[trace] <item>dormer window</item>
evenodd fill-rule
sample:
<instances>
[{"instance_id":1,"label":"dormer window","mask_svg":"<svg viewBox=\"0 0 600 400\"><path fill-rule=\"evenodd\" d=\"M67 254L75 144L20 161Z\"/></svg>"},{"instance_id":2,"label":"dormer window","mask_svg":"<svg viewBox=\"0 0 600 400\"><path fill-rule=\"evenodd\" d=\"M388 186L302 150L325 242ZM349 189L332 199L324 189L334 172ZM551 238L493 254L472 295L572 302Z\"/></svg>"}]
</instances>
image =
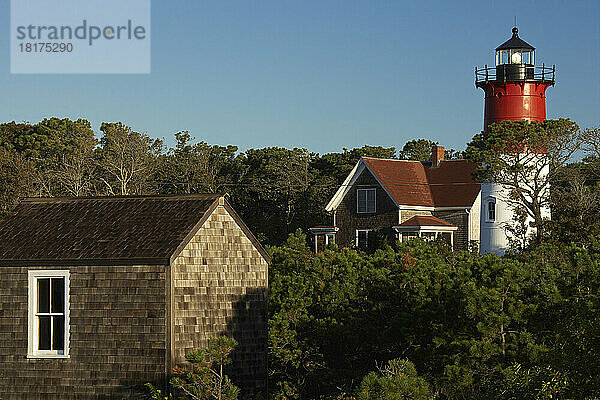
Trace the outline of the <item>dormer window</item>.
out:
<instances>
[{"instance_id":1,"label":"dormer window","mask_svg":"<svg viewBox=\"0 0 600 400\"><path fill-rule=\"evenodd\" d=\"M375 213L376 209L376 188L370 188L368 189L357 189L357 213Z\"/></svg>"},{"instance_id":2,"label":"dormer window","mask_svg":"<svg viewBox=\"0 0 600 400\"><path fill-rule=\"evenodd\" d=\"M486 221L489 222L495 222L496 220L496 199L492 197L488 197L486 201L486 206L487 210Z\"/></svg>"}]
</instances>

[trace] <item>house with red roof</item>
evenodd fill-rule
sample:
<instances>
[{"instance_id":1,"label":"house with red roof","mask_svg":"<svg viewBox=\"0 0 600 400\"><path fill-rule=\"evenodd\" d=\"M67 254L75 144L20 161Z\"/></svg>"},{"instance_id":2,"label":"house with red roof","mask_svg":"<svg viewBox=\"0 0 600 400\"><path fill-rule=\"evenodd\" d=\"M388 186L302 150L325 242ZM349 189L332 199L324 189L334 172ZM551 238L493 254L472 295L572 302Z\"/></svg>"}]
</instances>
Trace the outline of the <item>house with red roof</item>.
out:
<instances>
[{"instance_id":1,"label":"house with red roof","mask_svg":"<svg viewBox=\"0 0 600 400\"><path fill-rule=\"evenodd\" d=\"M309 230L314 236L315 251L319 251L332 241L343 247L350 246L366 248L371 241L385 239L392 243L398 240L406 241L414 237L444 240L455 249L466 249L480 238L481 185L473 180L472 174L476 171L477 164L464 160L444 160L444 147L435 145L432 149L432 159L427 162L391 159L361 158L327 205L325 209L333 214L333 225L314 227Z\"/></svg>"}]
</instances>

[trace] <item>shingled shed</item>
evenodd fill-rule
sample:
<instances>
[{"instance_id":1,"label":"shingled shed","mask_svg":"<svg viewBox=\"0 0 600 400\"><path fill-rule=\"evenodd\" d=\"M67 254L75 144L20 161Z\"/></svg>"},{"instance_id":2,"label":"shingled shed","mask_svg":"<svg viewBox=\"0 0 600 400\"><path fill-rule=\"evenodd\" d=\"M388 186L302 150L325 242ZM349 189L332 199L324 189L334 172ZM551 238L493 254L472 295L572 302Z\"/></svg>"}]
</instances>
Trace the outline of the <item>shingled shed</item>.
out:
<instances>
[{"instance_id":1,"label":"shingled shed","mask_svg":"<svg viewBox=\"0 0 600 400\"><path fill-rule=\"evenodd\" d=\"M205 346L209 337L223 335L234 337L240 343L233 355L232 377L247 395L266 386L268 255L226 200L220 195L190 195L186 196L152 196L34 199L24 200L0 225L0 395L1 399L136 398L145 382L161 382L176 364L184 362L184 355L193 349Z\"/></svg>"}]
</instances>

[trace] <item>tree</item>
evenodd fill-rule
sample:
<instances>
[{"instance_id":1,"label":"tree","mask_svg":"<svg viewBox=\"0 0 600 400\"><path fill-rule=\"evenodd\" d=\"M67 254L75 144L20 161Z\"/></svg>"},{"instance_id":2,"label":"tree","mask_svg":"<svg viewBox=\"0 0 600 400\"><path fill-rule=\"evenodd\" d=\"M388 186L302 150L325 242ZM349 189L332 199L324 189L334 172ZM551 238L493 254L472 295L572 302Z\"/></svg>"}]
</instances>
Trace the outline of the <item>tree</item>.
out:
<instances>
[{"instance_id":1,"label":"tree","mask_svg":"<svg viewBox=\"0 0 600 400\"><path fill-rule=\"evenodd\" d=\"M427 382L422 378L418 376L414 364L408 360L394 359L389 361L384 367L379 369L379 373L371 372L365 376L361 383L357 398L360 400L426 400L432 399Z\"/></svg>"},{"instance_id":2,"label":"tree","mask_svg":"<svg viewBox=\"0 0 600 400\"><path fill-rule=\"evenodd\" d=\"M170 383L176 391L181 392L187 399L201 400L205 400L213 398L217 400L237 400L239 393L239 389L231 381L228 376L224 374L223 367L231 363L230 354L237 345L237 340L222 336L209 338L207 347L195 351L191 353L186 354L186 359L191 365L191 367L175 367L174 372L175 376L171 379Z\"/></svg>"},{"instance_id":3,"label":"tree","mask_svg":"<svg viewBox=\"0 0 600 400\"><path fill-rule=\"evenodd\" d=\"M488 130L474 136L466 151L467 158L480 164L475 177L479 182L500 184L507 189L507 193L502 200L508 204L516 214L532 219L538 241L542 238L544 231L543 210L550 206L550 183L560 173L561 169L581 146L581 137L578 125L567 119L528 122L524 121L503 121L489 126Z\"/></svg>"},{"instance_id":4,"label":"tree","mask_svg":"<svg viewBox=\"0 0 600 400\"><path fill-rule=\"evenodd\" d=\"M100 180L106 187L106 192L110 195L142 194L148 190L148 181L152 176L157 157L161 154L163 145L161 140L151 138L145 134L133 131L130 127L120 123L102 123L101 130L104 134L100 142L101 147L98 152L101 175Z\"/></svg>"},{"instance_id":5,"label":"tree","mask_svg":"<svg viewBox=\"0 0 600 400\"><path fill-rule=\"evenodd\" d=\"M34 125L28 124L4 124L0 129L0 145L9 151L17 154L25 160L33 164L35 176L35 190L37 195L46 196L88 194L91 188L92 173L94 166L92 159L92 152L97 143L89 122L83 118L74 121L69 119L49 118Z\"/></svg>"},{"instance_id":6,"label":"tree","mask_svg":"<svg viewBox=\"0 0 600 400\"><path fill-rule=\"evenodd\" d=\"M35 195L35 182L37 178L34 166L32 162L27 160L20 154L0 147L0 218L6 215L18 202L20 198Z\"/></svg>"},{"instance_id":7,"label":"tree","mask_svg":"<svg viewBox=\"0 0 600 400\"><path fill-rule=\"evenodd\" d=\"M418 139L416 140L411 140L406 143L400 153L400 159L419 161L427 161L431 160L431 154L432 146L438 143L427 139Z\"/></svg>"},{"instance_id":8,"label":"tree","mask_svg":"<svg viewBox=\"0 0 600 400\"><path fill-rule=\"evenodd\" d=\"M589 128L582 131L581 136L582 144L582 148L585 152L587 156L584 158L584 162L588 164L589 167L586 172L596 183L600 182L600 128L595 128L591 129Z\"/></svg>"},{"instance_id":9,"label":"tree","mask_svg":"<svg viewBox=\"0 0 600 400\"><path fill-rule=\"evenodd\" d=\"M349 150L345 148L340 152L323 154L315 160L314 167L318 170L321 177L329 177L333 178L332 183L333 191L332 196L337 189L354 167L358 160L362 157L383 158L392 159L396 158L396 151L395 147L388 147L363 145L363 147Z\"/></svg>"},{"instance_id":10,"label":"tree","mask_svg":"<svg viewBox=\"0 0 600 400\"><path fill-rule=\"evenodd\" d=\"M238 185L237 190L232 190L231 200L233 204L253 230L257 231L260 239L266 240L270 243L280 243L293 231L313 219L307 212L311 207L315 206L313 193L319 190L319 186L314 185L316 174L311 163L317 155L305 149L298 148L290 149L274 147L259 149L250 149L245 152L241 160L244 170L243 176Z\"/></svg>"},{"instance_id":11,"label":"tree","mask_svg":"<svg viewBox=\"0 0 600 400\"><path fill-rule=\"evenodd\" d=\"M600 128L589 128L582 131L581 133L582 147L588 154L597 158L600 158Z\"/></svg>"},{"instance_id":12,"label":"tree","mask_svg":"<svg viewBox=\"0 0 600 400\"><path fill-rule=\"evenodd\" d=\"M548 226L551 231L549 239L555 242L561 242L565 244L576 243L586 243L590 237L600 234L600 222L597 217L600 212L600 187L597 183L598 172L596 162L589 157L585 157L581 162L571 164L564 167L551 183L552 219Z\"/></svg>"},{"instance_id":13,"label":"tree","mask_svg":"<svg viewBox=\"0 0 600 400\"><path fill-rule=\"evenodd\" d=\"M236 155L238 148L232 145L226 146L210 145L203 141L196 143L191 143L193 139L188 131L182 131L175 134L177 142L175 149L170 149L164 160L162 168L158 169L156 175L159 182L159 192L164 193L212 193L228 191L232 183L236 182L241 171L239 160Z\"/></svg>"}]
</instances>

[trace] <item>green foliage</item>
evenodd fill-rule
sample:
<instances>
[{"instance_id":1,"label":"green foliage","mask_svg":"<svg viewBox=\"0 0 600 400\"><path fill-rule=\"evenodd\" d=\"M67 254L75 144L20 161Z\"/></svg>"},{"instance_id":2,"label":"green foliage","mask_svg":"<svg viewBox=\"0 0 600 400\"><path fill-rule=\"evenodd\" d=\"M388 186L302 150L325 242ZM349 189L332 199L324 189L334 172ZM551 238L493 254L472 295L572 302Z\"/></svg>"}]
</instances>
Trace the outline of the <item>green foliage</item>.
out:
<instances>
[{"instance_id":1,"label":"green foliage","mask_svg":"<svg viewBox=\"0 0 600 400\"><path fill-rule=\"evenodd\" d=\"M99 179L105 186L106 193L110 195L146 194L150 189L148 182L152 176L154 170L157 166L156 158L161 154L163 145L161 140L151 138L145 134L134 131L128 126L120 122L115 123L102 123L100 129L103 133L97 153L102 168Z\"/></svg>"},{"instance_id":2,"label":"green foliage","mask_svg":"<svg viewBox=\"0 0 600 400\"><path fill-rule=\"evenodd\" d=\"M534 222L538 244L544 235L545 223L542 210L550 205L550 184L561 172L566 164L582 146L582 136L577 124L567 119L538 121L503 121L497 124L491 124L487 130L475 135L466 150L466 157L472 161L480 163L475 178L481 182L491 182L502 184L509 192L501 199L518 214L524 217L530 217ZM511 229L520 232L513 236L523 248L525 244L520 237L523 233L518 224Z\"/></svg>"},{"instance_id":3,"label":"green foliage","mask_svg":"<svg viewBox=\"0 0 600 400\"><path fill-rule=\"evenodd\" d=\"M407 360L397 359L388 361L385 367L380 369L379 373L371 372L364 377L360 385L357 398L360 400L375 400L379 399L392 400L403 400L407 399L422 400L432 399L427 382L422 378L418 376L414 364Z\"/></svg>"},{"instance_id":4,"label":"green foliage","mask_svg":"<svg viewBox=\"0 0 600 400\"><path fill-rule=\"evenodd\" d=\"M411 140L406 143L400 153L400 159L420 161L427 161L431 160L431 156L432 146L438 143L427 139L419 139L417 140Z\"/></svg>"},{"instance_id":5,"label":"green foliage","mask_svg":"<svg viewBox=\"0 0 600 400\"><path fill-rule=\"evenodd\" d=\"M548 240L565 244L586 242L589 237L600 235L600 221L597 217L600 212L600 159L590 156L579 162L568 165L560 171L551 183L551 194L552 220L546 224L549 231Z\"/></svg>"},{"instance_id":6,"label":"green foliage","mask_svg":"<svg viewBox=\"0 0 600 400\"><path fill-rule=\"evenodd\" d=\"M171 393L165 396L160 389L155 388L151 383L147 383L144 385L148 388L149 392L149 395L151 400L172 400L173 398L173 394Z\"/></svg>"},{"instance_id":7,"label":"green foliage","mask_svg":"<svg viewBox=\"0 0 600 400\"><path fill-rule=\"evenodd\" d=\"M239 185L231 194L232 205L244 216L248 225L256 231L260 238L270 243L278 243L297 228L311 223L316 224L323 220L326 199L329 193L321 184L317 173L313 167L313 163L317 155L305 149L288 149L273 147L259 149L248 149L241 158L245 169Z\"/></svg>"},{"instance_id":8,"label":"green foliage","mask_svg":"<svg viewBox=\"0 0 600 400\"><path fill-rule=\"evenodd\" d=\"M0 188L3 197L8 192L13 192L13 196L47 196L68 195L75 196L89 194L92 189L92 172L95 167L93 160L93 150L97 143L89 122L82 119L76 120L51 118L45 119L36 125L9 123L0 125L0 147L4 153L1 160L0 168L5 167L15 170L12 175L8 177L9 182L15 178L15 183L9 183L6 188ZM8 206L13 203L9 201Z\"/></svg>"},{"instance_id":9,"label":"green foliage","mask_svg":"<svg viewBox=\"0 0 600 400\"><path fill-rule=\"evenodd\" d=\"M234 146L226 146L210 145L202 141L192 144L193 139L188 131L183 131L175 134L177 143L175 148L169 150L168 154L159 161L160 168L157 168L155 178L158 184L158 190L162 193L215 193L228 191L230 185L238 179L242 171L242 166L240 162L240 157L236 156L238 148Z\"/></svg>"},{"instance_id":10,"label":"green foliage","mask_svg":"<svg viewBox=\"0 0 600 400\"><path fill-rule=\"evenodd\" d=\"M367 251L329 246L324 252L313 255L301 230L328 220L323 208L361 156L395 158L396 149L370 146L321 155L304 150L273 147L239 153L236 147L195 142L187 131L176 133L177 146L165 153L160 142L121 123L102 124L103 135L99 146L88 121L51 118L36 124L0 123L0 217L10 211L20 197L125 193L167 193L228 192L235 208L263 241L274 246L269 248L273 261L269 270L269 397L280 399L330 398L348 399L363 386L374 396L400 396L406 388L439 399L600 398L600 222L597 216L600 211L600 159L597 130L578 131L576 124L565 119L540 123L510 122L492 126L488 132L474 137L467 152L472 160L486 162L478 177L513 184L512 201L522 203L521 214L535 217L546 201L543 190L529 192L518 185L542 166L548 170L553 221L535 221L546 230L535 247L524 247L523 252L504 257L480 256L475 252L451 252L446 245L415 240L392 247L373 239ZM174 382L178 395L213 396L221 386L221 398L235 398L239 392L221 371L234 344L227 339L213 339L208 348L189 354L189 368L179 369ZM406 145L402 157L429 160L431 142L420 140ZM534 164L518 155L522 148L545 150ZM566 165L570 152L581 144L587 153L580 162ZM404 369L401 376L395 373L398 363L373 373L380 360L396 360ZM152 397L164 400L166 395L154 388ZM537 198L543 199L526 205L522 200ZM421 375L413 373L412 362Z\"/></svg>"},{"instance_id":11,"label":"green foliage","mask_svg":"<svg viewBox=\"0 0 600 400\"><path fill-rule=\"evenodd\" d=\"M596 338L600 336L600 237L589 240L585 247L545 245L516 256L502 258L492 255L483 256L467 252L452 252L445 246L415 240L390 248L380 249L371 254L350 249L328 250L318 254L311 253L301 232L296 232L284 246L270 248L273 260L270 270L269 323L269 361L271 397L282 399L329 397L341 398L357 390L356 385L365 377L372 388L394 387L382 373L369 373L377 360L394 358L409 359L415 364L430 387L430 392L439 399L506 398L583 398L587 395L600 395L600 351Z\"/></svg>"},{"instance_id":12,"label":"green foliage","mask_svg":"<svg viewBox=\"0 0 600 400\"><path fill-rule=\"evenodd\" d=\"M564 398L563 395L568 386L568 382L566 378L563 374L548 367L541 367L537 366L525 369L519 364L513 364L485 382L486 388L485 398L490 400L494 399L517 400L526 398L531 399L555 399Z\"/></svg>"},{"instance_id":13,"label":"green foliage","mask_svg":"<svg viewBox=\"0 0 600 400\"><path fill-rule=\"evenodd\" d=\"M186 359L191 365L188 367L176 367L174 370L174 376L171 380L170 383L176 393L186 399L203 400L211 399L224 400L234 400L238 398L239 392L239 388L234 385L227 375L224 374L223 367L231 363L230 354L237 345L237 340L223 336L209 339L207 348L198 349L191 353L186 354Z\"/></svg>"}]
</instances>

